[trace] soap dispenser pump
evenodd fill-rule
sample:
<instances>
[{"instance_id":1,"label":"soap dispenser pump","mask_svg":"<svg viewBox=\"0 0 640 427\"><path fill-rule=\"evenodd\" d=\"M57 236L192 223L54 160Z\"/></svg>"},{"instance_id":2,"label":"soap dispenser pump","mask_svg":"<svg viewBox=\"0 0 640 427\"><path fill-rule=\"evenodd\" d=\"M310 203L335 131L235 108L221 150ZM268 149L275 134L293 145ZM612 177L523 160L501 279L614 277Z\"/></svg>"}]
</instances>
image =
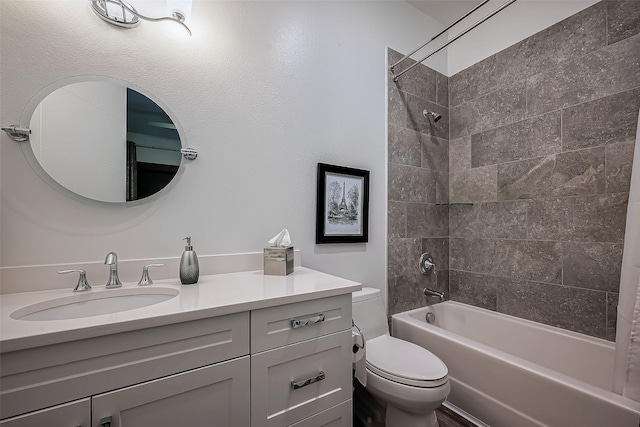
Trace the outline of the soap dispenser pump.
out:
<instances>
[{"instance_id":1,"label":"soap dispenser pump","mask_svg":"<svg viewBox=\"0 0 640 427\"><path fill-rule=\"evenodd\" d=\"M198 282L199 276L199 264L196 252L193 250L193 246L191 244L191 237L187 237L183 239L187 241L184 252L183 252L180 263L180 280L182 284L194 284Z\"/></svg>"}]
</instances>

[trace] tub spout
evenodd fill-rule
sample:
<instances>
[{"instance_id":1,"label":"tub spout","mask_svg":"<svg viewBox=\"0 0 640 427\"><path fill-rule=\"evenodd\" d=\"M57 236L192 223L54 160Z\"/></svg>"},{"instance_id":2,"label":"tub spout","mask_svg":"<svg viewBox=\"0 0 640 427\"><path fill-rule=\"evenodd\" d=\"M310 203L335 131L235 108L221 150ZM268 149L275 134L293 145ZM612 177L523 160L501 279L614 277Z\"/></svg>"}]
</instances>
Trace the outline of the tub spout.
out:
<instances>
[{"instance_id":1,"label":"tub spout","mask_svg":"<svg viewBox=\"0 0 640 427\"><path fill-rule=\"evenodd\" d=\"M445 297L444 293L437 291L431 289L425 288L423 292L424 296L429 297L434 297L439 298L440 303L445 301Z\"/></svg>"}]
</instances>

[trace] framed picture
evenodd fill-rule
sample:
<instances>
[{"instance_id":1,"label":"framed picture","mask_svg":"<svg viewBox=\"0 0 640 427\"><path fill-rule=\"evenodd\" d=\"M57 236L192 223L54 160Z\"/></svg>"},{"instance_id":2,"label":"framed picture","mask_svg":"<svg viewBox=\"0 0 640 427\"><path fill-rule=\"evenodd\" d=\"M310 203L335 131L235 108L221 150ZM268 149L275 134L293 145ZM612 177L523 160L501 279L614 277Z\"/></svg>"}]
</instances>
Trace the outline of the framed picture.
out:
<instances>
[{"instance_id":1,"label":"framed picture","mask_svg":"<svg viewBox=\"0 0 640 427\"><path fill-rule=\"evenodd\" d=\"M347 243L368 242L369 186L369 171L338 166L318 163L317 174L317 204L316 227L316 244L333 243Z\"/></svg>"}]
</instances>

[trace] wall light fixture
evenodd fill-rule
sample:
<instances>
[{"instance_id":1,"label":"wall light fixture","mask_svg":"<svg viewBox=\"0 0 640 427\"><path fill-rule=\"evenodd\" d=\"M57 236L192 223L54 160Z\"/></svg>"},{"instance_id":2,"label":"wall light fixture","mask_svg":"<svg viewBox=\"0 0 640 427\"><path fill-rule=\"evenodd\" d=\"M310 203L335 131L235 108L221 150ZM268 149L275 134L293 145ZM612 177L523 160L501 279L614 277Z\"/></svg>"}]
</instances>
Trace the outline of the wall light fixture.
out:
<instances>
[{"instance_id":1,"label":"wall light fixture","mask_svg":"<svg viewBox=\"0 0 640 427\"><path fill-rule=\"evenodd\" d=\"M92 10L102 19L111 24L127 28L132 28L139 25L141 19L154 22L167 20L175 22L183 26L191 36L193 34L187 25L191 12L191 0L167 0L168 13L172 16L155 18L149 17L141 14L130 4L124 0L91 0Z\"/></svg>"}]
</instances>

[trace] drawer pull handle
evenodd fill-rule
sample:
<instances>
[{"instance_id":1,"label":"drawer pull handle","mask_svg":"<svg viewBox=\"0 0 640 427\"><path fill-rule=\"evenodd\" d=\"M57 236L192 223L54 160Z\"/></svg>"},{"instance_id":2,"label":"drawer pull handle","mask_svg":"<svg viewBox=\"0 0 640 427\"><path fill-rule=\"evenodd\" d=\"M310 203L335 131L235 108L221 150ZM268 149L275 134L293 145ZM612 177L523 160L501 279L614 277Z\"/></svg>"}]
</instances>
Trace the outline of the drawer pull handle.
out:
<instances>
[{"instance_id":1,"label":"drawer pull handle","mask_svg":"<svg viewBox=\"0 0 640 427\"><path fill-rule=\"evenodd\" d=\"M112 425L112 418L110 415L109 417L105 417L101 419L100 418L99 425L101 427L111 427Z\"/></svg>"},{"instance_id":2,"label":"drawer pull handle","mask_svg":"<svg viewBox=\"0 0 640 427\"><path fill-rule=\"evenodd\" d=\"M299 381L291 381L291 389L296 390L317 382L324 380L326 377L324 371L320 371L318 375L314 377L305 380Z\"/></svg>"},{"instance_id":3,"label":"drawer pull handle","mask_svg":"<svg viewBox=\"0 0 640 427\"><path fill-rule=\"evenodd\" d=\"M312 317L307 318L291 319L291 327L294 329L315 324L325 321L325 315L321 313Z\"/></svg>"}]
</instances>

